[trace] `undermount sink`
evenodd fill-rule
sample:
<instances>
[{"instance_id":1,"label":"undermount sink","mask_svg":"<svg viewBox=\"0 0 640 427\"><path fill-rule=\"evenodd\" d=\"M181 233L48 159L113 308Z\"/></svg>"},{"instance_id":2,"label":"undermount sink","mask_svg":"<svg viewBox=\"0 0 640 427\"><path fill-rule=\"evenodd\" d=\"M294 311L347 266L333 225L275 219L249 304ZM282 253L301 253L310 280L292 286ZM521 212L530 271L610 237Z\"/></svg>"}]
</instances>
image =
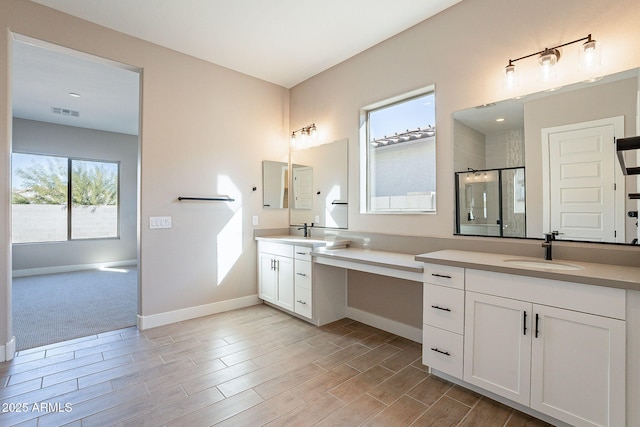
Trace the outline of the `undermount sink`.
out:
<instances>
[{"instance_id":1,"label":"undermount sink","mask_svg":"<svg viewBox=\"0 0 640 427\"><path fill-rule=\"evenodd\" d=\"M572 271L583 270L584 268L580 266L576 265L563 263L559 262L547 261L540 260L540 261L533 260L515 259L508 259L503 261L517 266L553 270L559 270Z\"/></svg>"},{"instance_id":2,"label":"undermount sink","mask_svg":"<svg viewBox=\"0 0 640 427\"><path fill-rule=\"evenodd\" d=\"M286 237L282 238L278 239L281 240L293 243L301 243L322 244L331 243L331 241L321 239L317 239L300 237Z\"/></svg>"},{"instance_id":3,"label":"undermount sink","mask_svg":"<svg viewBox=\"0 0 640 427\"><path fill-rule=\"evenodd\" d=\"M305 244L315 246L323 246L329 248L345 248L350 241L338 239L328 239L316 238L297 236L273 236L274 239L284 242L295 244Z\"/></svg>"}]
</instances>

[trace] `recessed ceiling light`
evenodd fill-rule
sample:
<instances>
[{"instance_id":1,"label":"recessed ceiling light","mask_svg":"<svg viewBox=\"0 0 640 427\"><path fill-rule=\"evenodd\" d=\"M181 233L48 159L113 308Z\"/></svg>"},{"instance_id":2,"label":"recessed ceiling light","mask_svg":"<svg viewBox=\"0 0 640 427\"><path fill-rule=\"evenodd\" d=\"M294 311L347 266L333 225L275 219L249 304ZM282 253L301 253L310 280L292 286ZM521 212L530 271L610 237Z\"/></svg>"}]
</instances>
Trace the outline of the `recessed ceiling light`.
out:
<instances>
[{"instance_id":1,"label":"recessed ceiling light","mask_svg":"<svg viewBox=\"0 0 640 427\"><path fill-rule=\"evenodd\" d=\"M505 118L503 117L498 117L496 120L496 122L501 122L505 121Z\"/></svg>"},{"instance_id":2,"label":"recessed ceiling light","mask_svg":"<svg viewBox=\"0 0 640 427\"><path fill-rule=\"evenodd\" d=\"M70 94L69 92L69 96L76 98L79 98L80 96L80 94L71 92Z\"/></svg>"}]
</instances>

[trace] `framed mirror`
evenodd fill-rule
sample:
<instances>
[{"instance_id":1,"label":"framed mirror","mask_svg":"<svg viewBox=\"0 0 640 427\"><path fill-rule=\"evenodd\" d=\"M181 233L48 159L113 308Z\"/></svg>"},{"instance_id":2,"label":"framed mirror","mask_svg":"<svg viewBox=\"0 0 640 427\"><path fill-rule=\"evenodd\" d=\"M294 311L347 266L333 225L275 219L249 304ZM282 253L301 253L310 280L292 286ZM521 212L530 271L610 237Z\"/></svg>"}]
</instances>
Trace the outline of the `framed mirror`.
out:
<instances>
[{"instance_id":1,"label":"framed mirror","mask_svg":"<svg viewBox=\"0 0 640 427\"><path fill-rule=\"evenodd\" d=\"M526 212L525 238L542 238L544 233L558 231L557 239L614 243L636 243L638 236L637 218L632 216L638 209L638 202L628 195L638 192L639 181L638 175L624 175L616 153L615 139L638 135L638 106L640 102L640 73L638 68L607 76L596 81L579 83L554 90L488 104L454 113L454 168L460 178L470 172L525 167L525 202L523 207ZM469 222L469 205L458 200L456 224ZM458 226L455 234L489 235L475 220L465 230L483 230L479 232L462 232ZM637 153L628 152L627 163L638 164ZM505 238L510 233L501 233Z\"/></svg>"},{"instance_id":2,"label":"framed mirror","mask_svg":"<svg viewBox=\"0 0 640 427\"><path fill-rule=\"evenodd\" d=\"M262 168L263 194L263 207L269 209L285 209L289 207L289 172L288 163L284 162L268 161L262 161Z\"/></svg>"},{"instance_id":3,"label":"framed mirror","mask_svg":"<svg viewBox=\"0 0 640 427\"><path fill-rule=\"evenodd\" d=\"M290 154L291 167L289 201L290 225L312 224L319 227L347 229L348 223L347 219L348 209L348 138L333 142L303 149L291 149Z\"/></svg>"}]
</instances>

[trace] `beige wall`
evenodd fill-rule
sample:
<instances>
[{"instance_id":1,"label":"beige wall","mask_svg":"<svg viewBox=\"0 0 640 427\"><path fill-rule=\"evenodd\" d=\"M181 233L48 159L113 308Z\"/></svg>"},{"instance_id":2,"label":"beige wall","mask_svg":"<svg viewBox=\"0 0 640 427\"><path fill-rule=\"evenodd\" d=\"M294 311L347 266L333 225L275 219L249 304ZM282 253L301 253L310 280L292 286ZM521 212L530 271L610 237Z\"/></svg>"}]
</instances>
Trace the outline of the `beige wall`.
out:
<instances>
[{"instance_id":1,"label":"beige wall","mask_svg":"<svg viewBox=\"0 0 640 427\"><path fill-rule=\"evenodd\" d=\"M21 0L0 1L0 98L0 182L9 182L10 118L9 85L9 30L15 32L143 68L141 196L141 259L142 315L153 314L256 294L255 247L251 238L251 214L260 214L260 227L281 227L288 223L286 211L262 210L260 192L250 192L260 182L261 160L286 160L289 131L316 122L321 140L349 139L349 230L420 236L439 236L438 249L467 242L452 238L454 219L453 111L515 96L501 87L501 73L508 59L591 34L606 45L604 75L640 66L640 3L635 0L536 0L465 0L450 9L302 83L290 91L193 58L182 55ZM359 147L360 109L367 105L435 83L438 138L437 155L438 213L425 215L368 215L359 213ZM10 307L9 185L0 185L0 308ZM241 230L241 255L221 284L216 283L223 262L218 259L217 236L226 233L232 234ZM234 204L176 203L175 198L181 195L206 195L219 192L227 192L239 200ZM559 84L575 82L575 54L565 50L560 64L566 71ZM169 230L148 230L147 218L156 215L172 215L174 227ZM542 90L535 77L523 73L520 94ZM11 337L10 314L0 318L0 346ZM513 251L514 242L492 242L492 248ZM532 251L539 251L538 242L521 244ZM242 229L225 228L237 218ZM235 188L224 185L227 176ZM262 129L259 136L251 129ZM486 248L484 240L477 247Z\"/></svg>"},{"instance_id":2,"label":"beige wall","mask_svg":"<svg viewBox=\"0 0 640 427\"><path fill-rule=\"evenodd\" d=\"M141 187L140 251L142 303L141 314L145 316L238 298L256 294L256 266L251 215L259 215L260 227L279 227L288 225L287 210L262 210L261 191L252 192L254 185L261 189L261 160L283 160L288 158L289 90L98 26L23 0L5 0L0 3L0 118L0 183L0 264L0 346L8 342L12 335L10 300L9 162L11 121L10 100L10 31L123 63L142 68ZM236 199L235 203L177 202L177 196L209 196L225 192ZM173 229L150 230L147 225L149 216L172 216Z\"/></svg>"},{"instance_id":3,"label":"beige wall","mask_svg":"<svg viewBox=\"0 0 640 427\"><path fill-rule=\"evenodd\" d=\"M508 60L583 37L590 33L604 45L602 75L640 67L640 26L636 23L640 12L640 3L635 0L569 0L560 2L551 0L466 0L432 18L292 88L290 101L292 129L314 122L320 131L327 132L326 139L349 138L349 232L339 232L340 237L349 238L358 246L413 254L448 248L537 256L542 256L539 240L453 237L455 214L454 172L466 166L454 168L453 112L546 89L538 80L536 59L522 60L521 87L512 93L502 87L503 70ZM361 109L376 102L434 84L436 93L437 160L437 213L418 215L377 215L360 213L360 177L359 142L362 122ZM639 247L563 242L554 249L557 258L640 266ZM406 316L418 316L422 308L413 306L413 312L405 312L412 304L412 297L405 295L392 306L381 308L385 298L359 291L366 289L369 279L358 274L349 274L349 305L367 310L387 318L410 324ZM563 49L557 86L585 80L577 72L577 44L575 49ZM415 236L402 238L390 235Z\"/></svg>"},{"instance_id":4,"label":"beige wall","mask_svg":"<svg viewBox=\"0 0 640 427\"><path fill-rule=\"evenodd\" d=\"M522 61L521 86L515 93L502 88L501 76L508 59L526 55L551 46L584 37L590 33L606 47L603 53L603 75L640 66L640 27L637 22L640 11L640 3L635 0L569 0L560 2L551 0L465 0L440 14L302 83L291 90L291 126L295 128L314 121L319 129L326 129L332 139L347 137L354 142L359 140L359 128L362 122L359 112L364 106L434 83L436 94L437 150L437 215L381 215L361 214L358 204L360 171L358 143L350 144L349 229L424 236L447 236L453 234L454 214L453 112L478 105L544 89L535 74L529 76L524 68L537 72L536 58ZM582 78L577 74L577 44L575 49L564 48L559 65L560 84L574 83Z\"/></svg>"},{"instance_id":5,"label":"beige wall","mask_svg":"<svg viewBox=\"0 0 640 427\"><path fill-rule=\"evenodd\" d=\"M42 154L67 156L76 158L119 162L119 223L120 239L92 239L57 242L12 245L12 271L99 263L136 260L137 253L137 176L138 136L72 127L14 118L12 130L13 150Z\"/></svg>"},{"instance_id":6,"label":"beige wall","mask_svg":"<svg viewBox=\"0 0 640 427\"><path fill-rule=\"evenodd\" d=\"M541 168L543 161L543 152L541 140L541 130L546 128L621 116L624 116L624 136L635 135L635 121L638 87L636 78L630 78L576 91L549 96L524 103L525 137L525 156L527 191L526 197L527 207L527 236L540 236L544 233L543 216L543 176ZM627 206L623 213L626 225L626 236L635 236L635 220L626 216L626 211L632 208L632 201L626 200ZM635 192L635 186L632 178L625 178L627 192ZM628 237L627 242L632 240Z\"/></svg>"}]
</instances>

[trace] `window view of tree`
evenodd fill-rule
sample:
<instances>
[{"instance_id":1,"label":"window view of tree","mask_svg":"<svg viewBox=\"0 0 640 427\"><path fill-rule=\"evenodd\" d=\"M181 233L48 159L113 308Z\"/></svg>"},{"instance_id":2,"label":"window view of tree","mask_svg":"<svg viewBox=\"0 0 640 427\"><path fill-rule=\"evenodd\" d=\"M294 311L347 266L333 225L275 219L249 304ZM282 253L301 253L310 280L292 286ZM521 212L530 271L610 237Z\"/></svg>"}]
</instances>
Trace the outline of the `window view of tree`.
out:
<instances>
[{"instance_id":1,"label":"window view of tree","mask_svg":"<svg viewBox=\"0 0 640 427\"><path fill-rule=\"evenodd\" d=\"M59 157L30 154L14 153L12 159L13 163L12 184L12 207L13 211L12 232L12 243L18 243L60 241L74 239L118 237L118 163L70 159Z\"/></svg>"},{"instance_id":2,"label":"window view of tree","mask_svg":"<svg viewBox=\"0 0 640 427\"><path fill-rule=\"evenodd\" d=\"M72 160L71 188L72 198L72 218L71 239L111 237L117 237L118 233L117 223L118 185L117 172L119 166L115 163L109 163L89 161Z\"/></svg>"}]
</instances>

